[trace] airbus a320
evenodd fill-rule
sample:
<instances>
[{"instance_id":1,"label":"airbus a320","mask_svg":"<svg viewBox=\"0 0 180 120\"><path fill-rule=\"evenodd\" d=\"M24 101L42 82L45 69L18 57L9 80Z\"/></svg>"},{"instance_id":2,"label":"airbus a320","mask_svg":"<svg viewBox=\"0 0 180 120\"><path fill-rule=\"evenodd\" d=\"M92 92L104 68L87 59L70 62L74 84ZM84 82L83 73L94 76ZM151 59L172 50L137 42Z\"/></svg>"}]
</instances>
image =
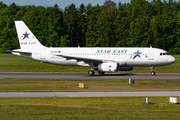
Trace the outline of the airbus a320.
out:
<instances>
[{"instance_id":1,"label":"airbus a320","mask_svg":"<svg viewBox=\"0 0 180 120\"><path fill-rule=\"evenodd\" d=\"M98 73L103 75L106 72L128 71L132 71L134 67L151 67L151 75L155 75L154 68L156 66L163 66L173 64L176 60L173 56L169 55L166 51L158 48L146 47L47 47L43 46L29 29L25 24L23 21L15 21L15 24L18 36L20 47L20 49L11 50L12 54L20 56L26 58L46 63L65 66L83 66L92 68L87 72L91 76L95 74L94 70L98 71Z\"/></svg>"}]
</instances>

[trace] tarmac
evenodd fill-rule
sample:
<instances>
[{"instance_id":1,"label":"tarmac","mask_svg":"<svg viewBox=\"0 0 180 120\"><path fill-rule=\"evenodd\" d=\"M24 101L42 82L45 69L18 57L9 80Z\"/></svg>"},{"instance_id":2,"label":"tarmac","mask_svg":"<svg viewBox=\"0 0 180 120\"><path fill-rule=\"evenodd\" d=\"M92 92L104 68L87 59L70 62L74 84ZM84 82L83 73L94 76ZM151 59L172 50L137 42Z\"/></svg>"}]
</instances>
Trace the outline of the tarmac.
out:
<instances>
[{"instance_id":1,"label":"tarmac","mask_svg":"<svg viewBox=\"0 0 180 120\"><path fill-rule=\"evenodd\" d=\"M180 74L170 74L164 73L166 74L161 73L157 73L157 74L153 76L149 73L107 73L104 75L100 75L96 73L94 76L90 76L86 73L61 73L37 72L0 72L0 79L13 79L38 80L127 80L132 79L137 80L154 81L180 81Z\"/></svg>"}]
</instances>

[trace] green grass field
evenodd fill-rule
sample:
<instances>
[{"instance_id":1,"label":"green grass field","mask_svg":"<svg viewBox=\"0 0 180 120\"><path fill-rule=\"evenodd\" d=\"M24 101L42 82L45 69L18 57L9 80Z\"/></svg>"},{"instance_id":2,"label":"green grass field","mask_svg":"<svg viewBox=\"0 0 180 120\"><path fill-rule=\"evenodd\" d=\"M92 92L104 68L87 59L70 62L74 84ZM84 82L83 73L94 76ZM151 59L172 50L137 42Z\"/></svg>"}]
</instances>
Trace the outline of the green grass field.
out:
<instances>
[{"instance_id":1,"label":"green grass field","mask_svg":"<svg viewBox=\"0 0 180 120\"><path fill-rule=\"evenodd\" d=\"M168 97L149 97L149 102L153 103L152 106L144 106L143 104L146 98L144 97L112 97L106 98L107 97L103 98L0 98L0 119L5 120L32 120L36 119L41 120L45 119L72 120L122 120L120 119L127 120L179 120L180 116L180 108L179 110L180 104L168 104ZM180 97L176 98L180 100Z\"/></svg>"},{"instance_id":2,"label":"green grass field","mask_svg":"<svg viewBox=\"0 0 180 120\"><path fill-rule=\"evenodd\" d=\"M136 81L134 85L129 85L129 81L128 80L120 81L95 81L91 80L87 81L83 81L73 80L74 81L66 80L10 80L4 79L6 80L0 80L0 92L106 92L125 91L176 91L180 90L180 81ZM78 83L84 83L86 88L84 89L80 89L78 85L80 84Z\"/></svg>"},{"instance_id":3,"label":"green grass field","mask_svg":"<svg viewBox=\"0 0 180 120\"><path fill-rule=\"evenodd\" d=\"M84 98L0 98L0 119L5 120L17 120L21 119L32 120L36 119L41 120L45 119L76 120L82 119L85 120L117 120L121 119L126 120L145 120L161 120L168 119L179 120L180 116L179 111L180 104L168 104L169 97L149 97L149 101L151 106L144 105L146 97L106 97ZM174 91L180 89L180 81L136 81L134 85L129 85L127 81L78 81L72 81L66 80L62 81L54 80L9 80L5 79L0 81L0 92L33 92L37 91L41 92L45 91L47 92L62 91L88 92L89 91L168 91L172 90ZM80 82L86 85L85 89L78 88L78 85ZM180 97L177 97L179 101Z\"/></svg>"},{"instance_id":4,"label":"green grass field","mask_svg":"<svg viewBox=\"0 0 180 120\"><path fill-rule=\"evenodd\" d=\"M87 67L73 66L60 66L43 63L40 63L40 62L27 59L17 56L9 54L0 54L0 72L87 72L91 69ZM158 73L180 73L180 69L179 71L180 65L180 55L176 55L174 56L176 59L176 63L172 64L173 65L159 67L155 67L155 72ZM129 71L128 73L150 73L150 67L135 67L133 71Z\"/></svg>"}]
</instances>

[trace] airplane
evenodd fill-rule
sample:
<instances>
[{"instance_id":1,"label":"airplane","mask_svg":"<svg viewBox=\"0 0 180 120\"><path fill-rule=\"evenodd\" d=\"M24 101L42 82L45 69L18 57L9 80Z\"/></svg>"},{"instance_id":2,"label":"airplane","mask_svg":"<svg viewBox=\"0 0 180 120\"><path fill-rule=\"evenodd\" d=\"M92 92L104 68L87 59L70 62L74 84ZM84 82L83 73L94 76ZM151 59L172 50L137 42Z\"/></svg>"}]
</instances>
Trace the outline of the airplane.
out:
<instances>
[{"instance_id":1,"label":"airplane","mask_svg":"<svg viewBox=\"0 0 180 120\"><path fill-rule=\"evenodd\" d=\"M101 75L105 74L105 72L129 71L131 71L136 67L151 67L151 75L155 75L154 68L156 66L162 66L169 65L175 63L176 59L167 52L164 50L158 48L146 47L78 47L46 47L42 45L26 25L23 21L15 21L15 24L18 37L20 46L21 49L16 49L11 51L12 54L20 56L25 58L56 65L67 66L78 66L91 67L91 68L88 72L89 76L93 76L95 73L94 69L95 70Z\"/></svg>"}]
</instances>

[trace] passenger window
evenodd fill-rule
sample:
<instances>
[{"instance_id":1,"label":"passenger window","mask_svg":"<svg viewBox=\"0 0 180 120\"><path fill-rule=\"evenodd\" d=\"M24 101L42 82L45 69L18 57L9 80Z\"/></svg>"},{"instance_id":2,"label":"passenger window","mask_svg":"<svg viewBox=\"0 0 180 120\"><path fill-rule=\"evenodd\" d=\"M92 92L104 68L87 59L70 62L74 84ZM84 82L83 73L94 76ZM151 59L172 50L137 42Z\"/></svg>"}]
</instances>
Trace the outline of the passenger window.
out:
<instances>
[{"instance_id":1,"label":"passenger window","mask_svg":"<svg viewBox=\"0 0 180 120\"><path fill-rule=\"evenodd\" d=\"M162 56L162 53L160 53L160 56Z\"/></svg>"},{"instance_id":2,"label":"passenger window","mask_svg":"<svg viewBox=\"0 0 180 120\"><path fill-rule=\"evenodd\" d=\"M163 55L166 55L166 53L163 53Z\"/></svg>"}]
</instances>

